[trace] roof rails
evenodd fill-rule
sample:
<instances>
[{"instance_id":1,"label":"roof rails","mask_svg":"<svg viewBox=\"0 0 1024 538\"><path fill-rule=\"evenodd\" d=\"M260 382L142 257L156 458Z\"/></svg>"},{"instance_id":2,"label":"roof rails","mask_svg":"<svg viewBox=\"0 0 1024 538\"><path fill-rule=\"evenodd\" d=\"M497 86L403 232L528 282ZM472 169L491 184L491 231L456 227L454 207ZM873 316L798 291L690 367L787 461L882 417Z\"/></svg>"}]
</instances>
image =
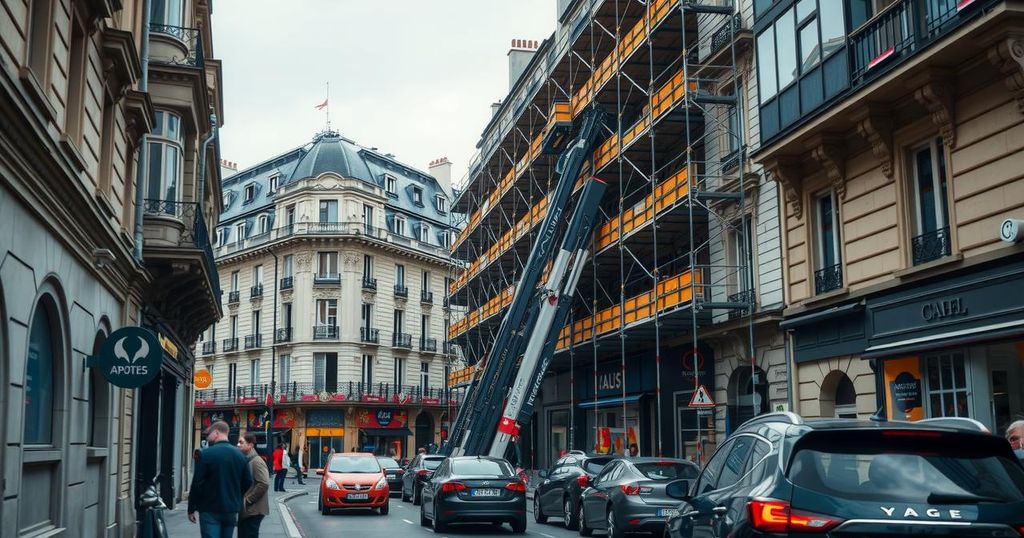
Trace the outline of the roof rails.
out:
<instances>
[{"instance_id":1,"label":"roof rails","mask_svg":"<svg viewBox=\"0 0 1024 538\"><path fill-rule=\"evenodd\" d=\"M752 425L767 423L783 422L794 425L800 425L804 424L803 418L796 414L788 411L786 412L775 412L759 415L743 423L740 428L743 428Z\"/></svg>"},{"instance_id":2,"label":"roof rails","mask_svg":"<svg viewBox=\"0 0 1024 538\"><path fill-rule=\"evenodd\" d=\"M991 433L987 426L980 422L974 419L963 417L937 417L916 421L920 424L926 424L940 426L944 426L963 429L968 429L978 431L985 433Z\"/></svg>"}]
</instances>

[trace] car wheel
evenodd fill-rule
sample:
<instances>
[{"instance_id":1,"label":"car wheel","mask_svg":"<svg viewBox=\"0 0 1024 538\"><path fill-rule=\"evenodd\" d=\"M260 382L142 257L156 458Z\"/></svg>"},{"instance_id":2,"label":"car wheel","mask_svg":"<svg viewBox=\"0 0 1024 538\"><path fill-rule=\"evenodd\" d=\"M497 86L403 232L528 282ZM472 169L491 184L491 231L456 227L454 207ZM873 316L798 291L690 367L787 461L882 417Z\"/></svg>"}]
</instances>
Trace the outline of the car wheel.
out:
<instances>
[{"instance_id":1,"label":"car wheel","mask_svg":"<svg viewBox=\"0 0 1024 538\"><path fill-rule=\"evenodd\" d=\"M615 516L614 509L609 508L606 516L607 534L607 538L622 538L623 534L622 530L617 526L617 522Z\"/></svg>"},{"instance_id":2,"label":"car wheel","mask_svg":"<svg viewBox=\"0 0 1024 538\"><path fill-rule=\"evenodd\" d=\"M414 486L413 497L413 505L421 505L422 499L421 500L422 493L422 489Z\"/></svg>"},{"instance_id":3,"label":"car wheel","mask_svg":"<svg viewBox=\"0 0 1024 538\"><path fill-rule=\"evenodd\" d=\"M319 507L321 514L326 516L330 514L330 509L324 504L322 496L320 496L318 502Z\"/></svg>"},{"instance_id":4,"label":"car wheel","mask_svg":"<svg viewBox=\"0 0 1024 538\"><path fill-rule=\"evenodd\" d=\"M404 502L408 502L410 501L410 497L406 495L404 485L401 490L401 501Z\"/></svg>"},{"instance_id":5,"label":"car wheel","mask_svg":"<svg viewBox=\"0 0 1024 538\"><path fill-rule=\"evenodd\" d=\"M390 503L388 499L383 506L379 508L379 511L380 515L387 515L389 512L389 505Z\"/></svg>"},{"instance_id":6,"label":"car wheel","mask_svg":"<svg viewBox=\"0 0 1024 538\"><path fill-rule=\"evenodd\" d=\"M448 525L440 521L437 517L437 507L435 501L434 512L432 522L434 531L438 533L442 533L448 531Z\"/></svg>"},{"instance_id":7,"label":"car wheel","mask_svg":"<svg viewBox=\"0 0 1024 538\"><path fill-rule=\"evenodd\" d=\"M523 519L516 520L511 523L512 531L515 534L522 534L526 531L527 521Z\"/></svg>"},{"instance_id":8,"label":"car wheel","mask_svg":"<svg viewBox=\"0 0 1024 538\"><path fill-rule=\"evenodd\" d=\"M420 525L425 527L429 527L431 522L427 517L423 506L421 504L420 511Z\"/></svg>"},{"instance_id":9,"label":"car wheel","mask_svg":"<svg viewBox=\"0 0 1024 538\"><path fill-rule=\"evenodd\" d=\"M579 523L578 526L578 531L580 536L588 537L592 535L594 529L590 529L587 525L583 505L582 499L577 510Z\"/></svg>"},{"instance_id":10,"label":"car wheel","mask_svg":"<svg viewBox=\"0 0 1024 538\"><path fill-rule=\"evenodd\" d=\"M567 495L564 499L563 504L563 515L565 528L569 530L577 530L579 523L579 518L577 513L573 510L571 497Z\"/></svg>"},{"instance_id":11,"label":"car wheel","mask_svg":"<svg viewBox=\"0 0 1024 538\"><path fill-rule=\"evenodd\" d=\"M547 522L547 517L543 514L539 500L539 495L535 494L533 506L535 521L539 524L543 524Z\"/></svg>"}]
</instances>

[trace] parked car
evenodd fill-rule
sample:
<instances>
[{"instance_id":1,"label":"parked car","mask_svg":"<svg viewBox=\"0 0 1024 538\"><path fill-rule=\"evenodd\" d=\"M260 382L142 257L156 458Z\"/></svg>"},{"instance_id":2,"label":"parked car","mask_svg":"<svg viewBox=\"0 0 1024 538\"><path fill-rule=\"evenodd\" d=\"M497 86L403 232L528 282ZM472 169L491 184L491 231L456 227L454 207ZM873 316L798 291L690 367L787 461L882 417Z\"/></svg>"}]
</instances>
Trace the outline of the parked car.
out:
<instances>
[{"instance_id":1,"label":"parked car","mask_svg":"<svg viewBox=\"0 0 1024 538\"><path fill-rule=\"evenodd\" d=\"M526 530L526 485L517 475L514 468L505 460L499 458L472 456L446 458L423 487L420 522L424 526L433 525L434 532L445 532L451 523L484 522L495 524L509 523L514 533L521 534Z\"/></svg>"},{"instance_id":2,"label":"parked car","mask_svg":"<svg viewBox=\"0 0 1024 538\"><path fill-rule=\"evenodd\" d=\"M445 458L445 456L439 455L432 455L418 454L406 469L402 478L403 482L402 486L401 495L402 501L407 502L411 499L414 505L419 505L421 501L421 493L424 484L438 467Z\"/></svg>"},{"instance_id":3,"label":"parked car","mask_svg":"<svg viewBox=\"0 0 1024 538\"><path fill-rule=\"evenodd\" d=\"M400 493L403 485L403 479L405 471L399 463L393 458L385 456L378 456L377 459L384 472L388 482L389 488L391 494Z\"/></svg>"},{"instance_id":4,"label":"parked car","mask_svg":"<svg viewBox=\"0 0 1024 538\"><path fill-rule=\"evenodd\" d=\"M668 485L697 478L700 468L689 460L649 457L620 458L610 462L582 493L579 514L579 534L587 537L595 530L605 530L610 538L618 538L626 533L641 532L663 534L667 518L676 514L680 500L669 495Z\"/></svg>"},{"instance_id":5,"label":"parked car","mask_svg":"<svg viewBox=\"0 0 1024 538\"><path fill-rule=\"evenodd\" d=\"M944 418L912 422L879 422L835 419L806 421L788 412L761 416L745 423L715 452L679 507L679 513L668 521L668 535L674 538L713 536L751 537L814 536L1016 536L1024 532L1024 471L1005 440L989 433L981 424L969 419Z\"/></svg>"},{"instance_id":6,"label":"parked car","mask_svg":"<svg viewBox=\"0 0 1024 538\"><path fill-rule=\"evenodd\" d=\"M389 498L390 492L386 476L376 457L369 453L339 453L331 456L324 469L318 470L317 474L322 476L319 490L318 507L323 515L327 515L336 509L359 508L377 509L382 516L389 512Z\"/></svg>"},{"instance_id":7,"label":"parked car","mask_svg":"<svg viewBox=\"0 0 1024 538\"><path fill-rule=\"evenodd\" d=\"M539 475L540 481L535 490L533 504L534 518L537 523L546 523L549 517L562 517L564 526L572 531L578 528L579 501L582 492L607 464L621 456L609 455L586 455L577 451L572 452L556 461L549 470L540 470Z\"/></svg>"}]
</instances>

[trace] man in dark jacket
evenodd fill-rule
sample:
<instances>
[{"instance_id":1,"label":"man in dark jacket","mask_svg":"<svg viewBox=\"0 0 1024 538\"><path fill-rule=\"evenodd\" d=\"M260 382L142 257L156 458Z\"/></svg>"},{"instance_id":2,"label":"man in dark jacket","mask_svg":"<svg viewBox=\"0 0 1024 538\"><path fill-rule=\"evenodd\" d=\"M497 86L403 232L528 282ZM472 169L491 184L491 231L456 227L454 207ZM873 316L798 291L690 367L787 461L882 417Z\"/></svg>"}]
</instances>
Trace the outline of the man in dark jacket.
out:
<instances>
[{"instance_id":1,"label":"man in dark jacket","mask_svg":"<svg viewBox=\"0 0 1024 538\"><path fill-rule=\"evenodd\" d=\"M258 538L260 526L265 516L269 515L269 505L268 492L270 484L269 473L266 464L256 451L256 438L253 433L247 432L239 439L238 446L247 459L254 483L244 495L244 506L239 516L238 538Z\"/></svg>"},{"instance_id":2,"label":"man in dark jacket","mask_svg":"<svg viewBox=\"0 0 1024 538\"><path fill-rule=\"evenodd\" d=\"M215 421L207 431L208 448L202 451L194 469L188 501L188 518L193 523L197 522L196 512L199 512L200 533L203 538L231 538L237 525L238 515L243 507L243 495L252 485L253 481L251 472L245 456L228 441L229 426L224 421Z\"/></svg>"}]
</instances>

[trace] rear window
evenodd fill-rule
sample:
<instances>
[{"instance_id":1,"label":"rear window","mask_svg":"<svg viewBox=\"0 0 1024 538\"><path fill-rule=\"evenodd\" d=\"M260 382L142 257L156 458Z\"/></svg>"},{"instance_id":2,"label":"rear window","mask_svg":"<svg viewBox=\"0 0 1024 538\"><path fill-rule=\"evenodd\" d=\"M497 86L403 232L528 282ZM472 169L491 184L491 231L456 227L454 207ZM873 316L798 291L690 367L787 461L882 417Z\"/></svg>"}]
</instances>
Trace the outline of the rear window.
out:
<instances>
[{"instance_id":1,"label":"rear window","mask_svg":"<svg viewBox=\"0 0 1024 538\"><path fill-rule=\"evenodd\" d=\"M607 464L611 462L615 458L593 458L595 459L590 459L583 462L582 467L587 473L595 475L600 473Z\"/></svg>"},{"instance_id":2,"label":"rear window","mask_svg":"<svg viewBox=\"0 0 1024 538\"><path fill-rule=\"evenodd\" d=\"M639 472L649 479L656 480L691 479L696 478L698 473L696 466L678 462L667 461L663 462L652 462L636 463L635 466Z\"/></svg>"},{"instance_id":3,"label":"rear window","mask_svg":"<svg viewBox=\"0 0 1024 538\"><path fill-rule=\"evenodd\" d=\"M376 458L365 456L353 456L337 455L330 459L328 471L334 473L376 473L382 470Z\"/></svg>"},{"instance_id":4,"label":"rear window","mask_svg":"<svg viewBox=\"0 0 1024 538\"><path fill-rule=\"evenodd\" d=\"M511 476L515 473L508 463L501 461L478 459L469 459L465 460L456 460L452 462L452 475L500 477Z\"/></svg>"},{"instance_id":5,"label":"rear window","mask_svg":"<svg viewBox=\"0 0 1024 538\"><path fill-rule=\"evenodd\" d=\"M444 460L443 456L440 458L425 458L423 461L423 466L427 469L432 470L436 470Z\"/></svg>"},{"instance_id":6,"label":"rear window","mask_svg":"<svg viewBox=\"0 0 1024 538\"><path fill-rule=\"evenodd\" d=\"M388 457L378 457L377 459L381 467L386 468L396 468L400 467L398 462L392 458Z\"/></svg>"},{"instance_id":7,"label":"rear window","mask_svg":"<svg viewBox=\"0 0 1024 538\"><path fill-rule=\"evenodd\" d=\"M841 435L830 434L828 438L798 442L787 475L795 485L819 493L854 500L893 500L926 504L987 502L1024 502L1024 469L1011 458L1002 439L952 434L945 434L932 437L894 436L860 432L854 437L843 431Z\"/></svg>"}]
</instances>

